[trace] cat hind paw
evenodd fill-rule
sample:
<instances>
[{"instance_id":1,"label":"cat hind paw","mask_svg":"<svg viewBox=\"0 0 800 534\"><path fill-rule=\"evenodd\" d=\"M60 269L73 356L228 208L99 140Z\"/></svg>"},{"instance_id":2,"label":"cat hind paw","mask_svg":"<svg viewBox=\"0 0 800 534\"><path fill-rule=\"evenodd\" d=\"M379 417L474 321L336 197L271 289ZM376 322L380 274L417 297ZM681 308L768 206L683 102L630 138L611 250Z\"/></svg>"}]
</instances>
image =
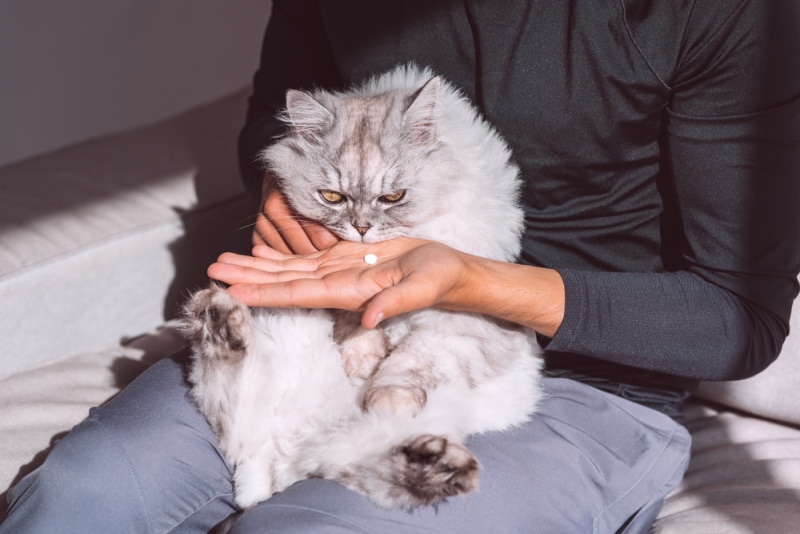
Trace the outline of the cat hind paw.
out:
<instances>
[{"instance_id":1,"label":"cat hind paw","mask_svg":"<svg viewBox=\"0 0 800 534\"><path fill-rule=\"evenodd\" d=\"M405 491L412 505L430 505L452 496L467 493L478 487L478 462L469 450L457 443L453 442L442 436L422 435L405 444L397 453L403 456L405 465L397 482Z\"/></svg>"},{"instance_id":2,"label":"cat hind paw","mask_svg":"<svg viewBox=\"0 0 800 534\"><path fill-rule=\"evenodd\" d=\"M385 334L378 329L370 330L364 329L356 335L351 336L340 344L340 350L346 375L356 383L360 383L368 379L388 353L388 341Z\"/></svg>"},{"instance_id":3,"label":"cat hind paw","mask_svg":"<svg viewBox=\"0 0 800 534\"><path fill-rule=\"evenodd\" d=\"M403 386L395 385L379 386L371 385L365 389L361 401L361 407L363 412L381 411L395 415L407 415L416 416L427 403L427 393L425 389L417 386Z\"/></svg>"}]
</instances>

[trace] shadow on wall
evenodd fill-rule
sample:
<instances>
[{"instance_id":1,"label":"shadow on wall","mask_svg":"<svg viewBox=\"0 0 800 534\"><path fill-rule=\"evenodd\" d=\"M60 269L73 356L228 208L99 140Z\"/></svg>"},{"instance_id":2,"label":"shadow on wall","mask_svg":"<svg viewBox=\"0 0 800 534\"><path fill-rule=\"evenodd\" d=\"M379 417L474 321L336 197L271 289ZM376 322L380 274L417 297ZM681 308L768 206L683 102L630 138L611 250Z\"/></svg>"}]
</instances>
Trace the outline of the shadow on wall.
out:
<instances>
[{"instance_id":1,"label":"shadow on wall","mask_svg":"<svg viewBox=\"0 0 800 534\"><path fill-rule=\"evenodd\" d=\"M0 166L89 139L149 124L230 93L248 82L257 63L259 47L271 6L270 0L241 0L231 3L208 0L133 0L62 2L55 0L0 1L0 116Z\"/></svg>"}]
</instances>

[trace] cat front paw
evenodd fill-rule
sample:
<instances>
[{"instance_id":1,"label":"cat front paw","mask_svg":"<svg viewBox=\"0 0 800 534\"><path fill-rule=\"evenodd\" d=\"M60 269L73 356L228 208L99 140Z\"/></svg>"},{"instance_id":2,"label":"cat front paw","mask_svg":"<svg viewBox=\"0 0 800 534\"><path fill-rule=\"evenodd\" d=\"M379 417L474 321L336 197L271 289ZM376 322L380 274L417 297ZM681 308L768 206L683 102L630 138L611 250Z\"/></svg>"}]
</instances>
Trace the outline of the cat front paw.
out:
<instances>
[{"instance_id":1,"label":"cat front paw","mask_svg":"<svg viewBox=\"0 0 800 534\"><path fill-rule=\"evenodd\" d=\"M340 343L340 351L346 375L355 382L362 382L366 380L372 375L379 364L386 356L389 350L387 336L379 329L368 330L362 328Z\"/></svg>"},{"instance_id":2,"label":"cat front paw","mask_svg":"<svg viewBox=\"0 0 800 534\"><path fill-rule=\"evenodd\" d=\"M461 445L442 436L422 435L411 440L395 453L402 456L404 467L399 474L398 484L404 488L411 506L428 505L433 504L451 496L467 493L477 488L479 465L472 453Z\"/></svg>"},{"instance_id":3,"label":"cat front paw","mask_svg":"<svg viewBox=\"0 0 800 534\"><path fill-rule=\"evenodd\" d=\"M336 311L334 315L334 339L339 346L340 353L345 372L354 384L361 383L369 378L383 359L389 354L390 344L388 337L381 328L367 329L362 326L360 314L342 311Z\"/></svg>"},{"instance_id":4,"label":"cat front paw","mask_svg":"<svg viewBox=\"0 0 800 534\"><path fill-rule=\"evenodd\" d=\"M381 411L397 415L405 414L415 416L420 412L427 402L427 392L423 388L416 386L401 386L397 385L377 386L373 384L365 389L361 399L361 407L364 412Z\"/></svg>"},{"instance_id":5,"label":"cat front paw","mask_svg":"<svg viewBox=\"0 0 800 534\"><path fill-rule=\"evenodd\" d=\"M249 308L232 297L221 287L213 285L208 288L195 293L186 304L181 328L185 336L197 352L206 356L234 361L239 361L245 356L253 335L252 319Z\"/></svg>"}]
</instances>

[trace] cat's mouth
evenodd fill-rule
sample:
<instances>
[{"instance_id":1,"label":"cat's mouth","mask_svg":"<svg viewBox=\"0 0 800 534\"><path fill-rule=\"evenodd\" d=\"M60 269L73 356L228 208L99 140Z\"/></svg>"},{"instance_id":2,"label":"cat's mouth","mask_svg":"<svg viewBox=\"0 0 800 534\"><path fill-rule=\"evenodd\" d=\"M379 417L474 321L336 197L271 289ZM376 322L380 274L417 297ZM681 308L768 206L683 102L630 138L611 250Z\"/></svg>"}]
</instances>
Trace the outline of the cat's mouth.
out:
<instances>
[{"instance_id":1,"label":"cat's mouth","mask_svg":"<svg viewBox=\"0 0 800 534\"><path fill-rule=\"evenodd\" d=\"M376 243L385 241L392 237L380 236L376 234L371 234L367 233L369 234L359 235L356 239L352 239L355 241L365 243L365 244Z\"/></svg>"},{"instance_id":2,"label":"cat's mouth","mask_svg":"<svg viewBox=\"0 0 800 534\"><path fill-rule=\"evenodd\" d=\"M356 242L367 244L377 243L405 236L403 232L398 229L380 230L374 228L370 228L362 234L361 232L354 230L342 232L336 232L340 238L347 241Z\"/></svg>"}]
</instances>

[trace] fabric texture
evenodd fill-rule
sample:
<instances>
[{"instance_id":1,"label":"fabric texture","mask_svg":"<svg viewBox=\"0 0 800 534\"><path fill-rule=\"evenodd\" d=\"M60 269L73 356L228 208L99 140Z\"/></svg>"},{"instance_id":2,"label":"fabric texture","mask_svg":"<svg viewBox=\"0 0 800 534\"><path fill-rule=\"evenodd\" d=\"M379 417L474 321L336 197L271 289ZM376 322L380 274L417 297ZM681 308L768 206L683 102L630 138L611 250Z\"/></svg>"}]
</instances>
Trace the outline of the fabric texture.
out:
<instances>
[{"instance_id":1,"label":"fabric texture","mask_svg":"<svg viewBox=\"0 0 800 534\"><path fill-rule=\"evenodd\" d=\"M683 481L667 498L653 529L658 534L712 533L729 534L752 534L757 533L794 534L800 521L800 427L778 423L721 407L713 407L694 401L687 407L686 424L692 435L692 460Z\"/></svg>"},{"instance_id":2,"label":"fabric texture","mask_svg":"<svg viewBox=\"0 0 800 534\"><path fill-rule=\"evenodd\" d=\"M30 472L41 463L52 445L87 416L90 408L101 405L111 398L150 365L178 350L185 343L182 337L172 326L164 326L156 331L132 340L125 344L100 351L77 355L39 368L16 374L0 382L0 452L0 491L5 491L11 484ZM4 515L0 506L0 519Z\"/></svg>"},{"instance_id":3,"label":"fabric texture","mask_svg":"<svg viewBox=\"0 0 800 534\"><path fill-rule=\"evenodd\" d=\"M9 492L9 499L14 500L7 519L0 526L0 532L113 532L120 529L146 533L170 532L180 525L184 532L206 532L221 518L233 512L231 473L213 444L215 439L205 420L187 397L182 367L173 360L161 360L101 408L93 408L85 420L57 443L40 469L30 474ZM227 499L216 499L223 494Z\"/></svg>"},{"instance_id":4,"label":"fabric texture","mask_svg":"<svg viewBox=\"0 0 800 534\"><path fill-rule=\"evenodd\" d=\"M729 382L709 382L701 384L696 393L698 397L751 414L795 425L800 425L800 300L796 300L794 306L790 327L790 334L784 344L779 358L765 371L749 379Z\"/></svg>"}]
</instances>

